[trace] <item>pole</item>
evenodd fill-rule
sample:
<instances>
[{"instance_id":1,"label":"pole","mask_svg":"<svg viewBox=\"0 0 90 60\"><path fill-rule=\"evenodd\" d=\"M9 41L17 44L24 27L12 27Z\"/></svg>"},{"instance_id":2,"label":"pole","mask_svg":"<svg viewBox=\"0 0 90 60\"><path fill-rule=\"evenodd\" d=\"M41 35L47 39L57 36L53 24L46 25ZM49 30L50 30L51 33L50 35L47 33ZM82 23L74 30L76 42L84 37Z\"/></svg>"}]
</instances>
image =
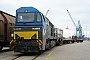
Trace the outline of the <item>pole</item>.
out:
<instances>
[{"instance_id":1,"label":"pole","mask_svg":"<svg viewBox=\"0 0 90 60\"><path fill-rule=\"evenodd\" d=\"M87 25L86 27L86 40L87 38Z\"/></svg>"},{"instance_id":2,"label":"pole","mask_svg":"<svg viewBox=\"0 0 90 60\"><path fill-rule=\"evenodd\" d=\"M49 11L48 9L45 16L46 17Z\"/></svg>"}]
</instances>

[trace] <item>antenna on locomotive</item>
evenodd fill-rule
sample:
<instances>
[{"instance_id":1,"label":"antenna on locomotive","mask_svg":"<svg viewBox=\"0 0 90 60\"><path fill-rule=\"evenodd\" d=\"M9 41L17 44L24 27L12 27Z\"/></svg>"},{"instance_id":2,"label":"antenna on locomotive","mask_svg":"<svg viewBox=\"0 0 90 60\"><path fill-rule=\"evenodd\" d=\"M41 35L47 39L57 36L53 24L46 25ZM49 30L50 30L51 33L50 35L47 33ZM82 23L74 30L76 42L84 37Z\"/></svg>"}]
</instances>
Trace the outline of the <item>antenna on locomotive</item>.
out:
<instances>
[{"instance_id":1,"label":"antenna on locomotive","mask_svg":"<svg viewBox=\"0 0 90 60\"><path fill-rule=\"evenodd\" d=\"M46 17L49 11L48 9L45 16Z\"/></svg>"}]
</instances>

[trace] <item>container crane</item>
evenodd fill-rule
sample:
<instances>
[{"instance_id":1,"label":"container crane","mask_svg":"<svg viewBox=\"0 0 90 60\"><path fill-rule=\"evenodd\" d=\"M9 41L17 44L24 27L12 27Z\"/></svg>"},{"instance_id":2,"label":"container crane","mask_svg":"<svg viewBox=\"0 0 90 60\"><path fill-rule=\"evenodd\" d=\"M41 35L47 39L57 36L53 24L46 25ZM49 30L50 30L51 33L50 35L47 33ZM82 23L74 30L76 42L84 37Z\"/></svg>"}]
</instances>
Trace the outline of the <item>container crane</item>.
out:
<instances>
[{"instance_id":1,"label":"container crane","mask_svg":"<svg viewBox=\"0 0 90 60\"><path fill-rule=\"evenodd\" d=\"M76 33L75 36L72 36L72 39L77 42L83 42L84 38L84 35L82 35L82 28L80 22L80 20L78 20L78 24L76 25L71 15L67 9L68 16L69 15L71 19L71 20L73 23L76 29Z\"/></svg>"}]
</instances>

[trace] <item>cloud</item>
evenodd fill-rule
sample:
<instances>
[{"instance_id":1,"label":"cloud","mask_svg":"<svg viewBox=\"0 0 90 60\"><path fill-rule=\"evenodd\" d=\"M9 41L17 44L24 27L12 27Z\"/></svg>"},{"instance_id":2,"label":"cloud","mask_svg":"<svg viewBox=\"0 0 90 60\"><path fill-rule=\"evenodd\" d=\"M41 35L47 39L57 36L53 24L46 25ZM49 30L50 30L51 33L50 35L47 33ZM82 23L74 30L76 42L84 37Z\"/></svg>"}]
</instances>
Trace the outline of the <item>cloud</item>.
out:
<instances>
[{"instance_id":1,"label":"cloud","mask_svg":"<svg viewBox=\"0 0 90 60\"><path fill-rule=\"evenodd\" d=\"M90 32L89 24L90 26L89 22L90 24L90 17L89 19L90 15L90 10L89 5L90 7L90 1L88 0L76 0L78 1L74 0L1 0L0 5L0 10L2 10L8 13L15 15L16 9L23 6L32 6L36 8L40 11L45 15L46 12L49 8L49 12L47 16L50 20L55 26L56 27L60 28L61 29L65 29L67 26L68 25L70 29L74 31L75 29L75 27L73 23L68 15L66 11L66 9L68 9L70 13L73 18L73 19L77 25L77 21L80 20L83 30L85 31L85 29L86 25L88 29L88 33ZM74 34L69 31L71 35L72 33L72 35ZM70 34L68 33L64 32L68 35ZM89 35L90 37L90 34L87 35Z\"/></svg>"}]
</instances>

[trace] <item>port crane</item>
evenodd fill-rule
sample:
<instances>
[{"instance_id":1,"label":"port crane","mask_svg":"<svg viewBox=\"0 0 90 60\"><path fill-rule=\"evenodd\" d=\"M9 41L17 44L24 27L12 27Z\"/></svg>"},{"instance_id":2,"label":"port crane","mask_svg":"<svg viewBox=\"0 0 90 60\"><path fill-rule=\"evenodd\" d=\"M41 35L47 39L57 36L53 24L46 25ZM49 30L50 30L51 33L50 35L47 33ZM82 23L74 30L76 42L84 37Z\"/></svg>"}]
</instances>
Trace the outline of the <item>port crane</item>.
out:
<instances>
[{"instance_id":1,"label":"port crane","mask_svg":"<svg viewBox=\"0 0 90 60\"><path fill-rule=\"evenodd\" d=\"M72 36L72 39L78 42L81 41L79 42L83 42L84 38L84 35L82 35L82 28L80 22L80 20L78 20L78 24L76 25L71 15L67 9L68 16L69 15L71 19L71 20L73 23L76 29L76 33L75 36Z\"/></svg>"}]
</instances>

